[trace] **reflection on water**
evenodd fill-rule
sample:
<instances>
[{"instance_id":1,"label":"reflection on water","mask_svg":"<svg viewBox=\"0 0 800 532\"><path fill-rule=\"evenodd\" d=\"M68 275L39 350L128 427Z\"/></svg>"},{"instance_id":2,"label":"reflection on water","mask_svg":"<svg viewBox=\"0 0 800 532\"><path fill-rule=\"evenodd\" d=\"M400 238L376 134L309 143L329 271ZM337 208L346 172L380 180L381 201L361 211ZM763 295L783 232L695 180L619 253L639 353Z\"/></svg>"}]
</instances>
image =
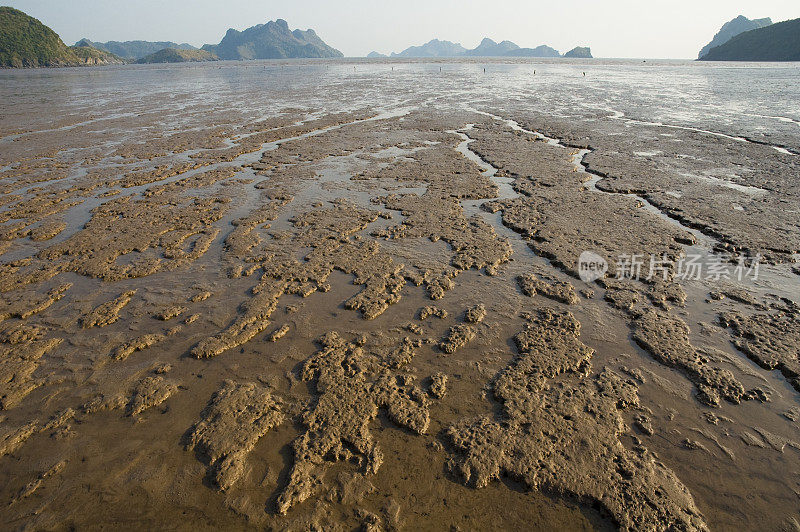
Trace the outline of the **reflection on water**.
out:
<instances>
[{"instance_id":1,"label":"reflection on water","mask_svg":"<svg viewBox=\"0 0 800 532\"><path fill-rule=\"evenodd\" d=\"M335 60L331 61L265 61L162 65L130 65L113 67L28 70L8 70L0 72L0 132L7 142L9 134L34 129L70 128L89 122L101 129L103 120L154 112L153 101L157 101L167 129L187 126L195 114L224 113L227 118L255 118L291 107L348 110L369 106L386 109L409 105L460 103L498 97L538 111L575 118L624 117L711 130L755 138L767 134L794 147L800 113L800 68L795 64L716 64L682 61L596 60L489 60L392 61ZM44 107L56 111L44 115L30 111ZM425 94L420 94L420 81L425 80ZM68 123L53 122L54 115Z\"/></svg>"}]
</instances>

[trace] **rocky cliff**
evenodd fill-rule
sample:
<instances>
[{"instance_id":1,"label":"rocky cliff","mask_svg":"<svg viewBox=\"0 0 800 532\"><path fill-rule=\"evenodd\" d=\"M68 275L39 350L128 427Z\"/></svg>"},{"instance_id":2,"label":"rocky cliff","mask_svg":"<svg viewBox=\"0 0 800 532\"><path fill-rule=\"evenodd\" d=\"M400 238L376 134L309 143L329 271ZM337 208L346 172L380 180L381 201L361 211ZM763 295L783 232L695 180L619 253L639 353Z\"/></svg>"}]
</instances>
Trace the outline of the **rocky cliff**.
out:
<instances>
[{"instance_id":1,"label":"rocky cliff","mask_svg":"<svg viewBox=\"0 0 800 532\"><path fill-rule=\"evenodd\" d=\"M714 37L710 43L703 47L699 53L698 58L702 59L712 48L720 46L726 43L734 37L744 32L762 28L772 24L771 18L767 18L751 20L741 15L724 24L720 30Z\"/></svg>"},{"instance_id":2,"label":"rocky cliff","mask_svg":"<svg viewBox=\"0 0 800 532\"><path fill-rule=\"evenodd\" d=\"M593 58L590 47L577 47L564 54L564 58Z\"/></svg>"},{"instance_id":3,"label":"rocky cliff","mask_svg":"<svg viewBox=\"0 0 800 532\"><path fill-rule=\"evenodd\" d=\"M766 27L745 32L738 35L722 45L711 49L701 60L708 61L753 61L757 62L778 61L800 61L800 18L771 25Z\"/></svg>"},{"instance_id":4,"label":"rocky cliff","mask_svg":"<svg viewBox=\"0 0 800 532\"><path fill-rule=\"evenodd\" d=\"M278 20L255 26L242 31L229 29L222 41L217 45L206 45L202 48L222 59L231 60L306 58L329 58L344 57L341 52L329 46L312 30L290 30L288 24L285 20Z\"/></svg>"}]
</instances>

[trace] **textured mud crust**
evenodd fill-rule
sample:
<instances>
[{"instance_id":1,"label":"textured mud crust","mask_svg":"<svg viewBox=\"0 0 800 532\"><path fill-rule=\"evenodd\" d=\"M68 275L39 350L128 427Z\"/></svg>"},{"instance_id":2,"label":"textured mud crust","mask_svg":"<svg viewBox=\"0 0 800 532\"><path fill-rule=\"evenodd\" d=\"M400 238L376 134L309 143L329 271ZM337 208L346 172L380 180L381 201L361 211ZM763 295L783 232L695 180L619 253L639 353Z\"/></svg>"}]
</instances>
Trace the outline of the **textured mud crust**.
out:
<instances>
[{"instance_id":1,"label":"textured mud crust","mask_svg":"<svg viewBox=\"0 0 800 532\"><path fill-rule=\"evenodd\" d=\"M122 309L129 304L136 291L129 291L122 294L118 297L97 307L81 320L83 328L102 327L115 323L119 318L119 314Z\"/></svg>"},{"instance_id":2,"label":"textured mud crust","mask_svg":"<svg viewBox=\"0 0 800 532\"><path fill-rule=\"evenodd\" d=\"M692 235L678 229L643 209L643 203L635 198L596 194L584 189L584 180L588 179L588 175L576 172L571 157L574 152L564 146L554 146L539 140L535 136L510 130L494 123L470 131L469 136L477 140L469 146L493 165L514 178L513 188L520 194L518 198L487 203L485 208L492 212L501 212L504 224L525 237L535 252L551 260L554 265L577 277L577 260L584 251L593 251L611 261L609 275L616 275L613 259L625 254L651 254L676 258L683 252L680 243L692 242Z\"/></svg>"},{"instance_id":3,"label":"textured mud crust","mask_svg":"<svg viewBox=\"0 0 800 532\"><path fill-rule=\"evenodd\" d=\"M59 346L63 340L56 338L44 339L42 329L24 327L15 327L11 330L7 329L0 340L0 397L0 409L9 409L19 404L25 397L44 383L42 379L36 378L34 374L39 366L42 357Z\"/></svg>"},{"instance_id":4,"label":"textured mud crust","mask_svg":"<svg viewBox=\"0 0 800 532\"><path fill-rule=\"evenodd\" d=\"M797 308L792 304L789 308L775 310L769 313L760 313L749 315L738 313L725 313L720 316L720 321L723 326L730 328L735 336L735 346L762 367L769 370L780 370L794 388L800 392L800 321Z\"/></svg>"},{"instance_id":5,"label":"textured mud crust","mask_svg":"<svg viewBox=\"0 0 800 532\"><path fill-rule=\"evenodd\" d=\"M450 328L449 331L439 344L439 348L446 354L453 354L460 348L466 345L475 338L476 334L475 327L467 324L459 324Z\"/></svg>"},{"instance_id":6,"label":"textured mud crust","mask_svg":"<svg viewBox=\"0 0 800 532\"><path fill-rule=\"evenodd\" d=\"M154 377L150 376L142 380L135 388L126 409L126 415L131 416L137 416L146 410L161 404L177 391L177 386L161 377Z\"/></svg>"},{"instance_id":7,"label":"textured mud crust","mask_svg":"<svg viewBox=\"0 0 800 532\"><path fill-rule=\"evenodd\" d=\"M256 384L227 381L221 389L214 394L202 415L203 419L192 428L187 436L186 448L197 452L200 458L208 464L210 476L221 490L226 490L238 481L246 469L246 458L259 439L270 430L284 422L285 417L280 404L265 388Z\"/></svg>"},{"instance_id":8,"label":"textured mud crust","mask_svg":"<svg viewBox=\"0 0 800 532\"><path fill-rule=\"evenodd\" d=\"M292 444L294 460L287 485L278 498L277 507L279 513L285 513L293 506L312 496L322 485L329 462L352 461L357 465L362 474L375 474L383 463L383 452L371 433L369 426L383 408L394 423L419 434L426 433L430 422L430 398L417 384L413 375L397 371L411 363L418 345L408 339L395 343L384 338L370 339L363 337L349 341L333 331L319 340L321 349L304 364L301 375L304 380L312 383L318 395L317 400L302 414L302 422L307 430Z\"/></svg>"},{"instance_id":9,"label":"textured mud crust","mask_svg":"<svg viewBox=\"0 0 800 532\"><path fill-rule=\"evenodd\" d=\"M466 310L464 318L465 322L474 324L481 323L487 315L487 310L483 304L479 304Z\"/></svg>"},{"instance_id":10,"label":"textured mud crust","mask_svg":"<svg viewBox=\"0 0 800 532\"><path fill-rule=\"evenodd\" d=\"M426 306L418 311L418 318L423 321L431 317L436 317L440 319L444 319L447 318L448 314L446 310L439 307L433 306Z\"/></svg>"},{"instance_id":11,"label":"textured mud crust","mask_svg":"<svg viewBox=\"0 0 800 532\"><path fill-rule=\"evenodd\" d=\"M737 404L750 397L744 387L731 371L714 364L708 357L690 343L689 328L681 318L662 309L653 307L648 299L646 289L632 282L618 281L606 281L606 299L614 306L627 312L630 317L634 341L662 364L681 370L697 386L697 400L710 406L719 406L721 398Z\"/></svg>"},{"instance_id":12,"label":"textured mud crust","mask_svg":"<svg viewBox=\"0 0 800 532\"><path fill-rule=\"evenodd\" d=\"M538 293L546 297L565 304L570 305L577 304L579 300L573 285L565 281L561 281L551 278L546 280L535 274L529 274L518 277L518 282L521 289L526 296L533 297Z\"/></svg>"},{"instance_id":13,"label":"textured mud crust","mask_svg":"<svg viewBox=\"0 0 800 532\"><path fill-rule=\"evenodd\" d=\"M705 530L706 526L689 492L673 473L664 467L641 445L629 451L618 438L626 430L621 411L638 403L636 385L607 370L593 375L589 363L593 351L578 340L579 325L571 314L544 310L526 316L526 327L516 338L520 355L496 377L492 385L494 396L502 405L502 413L495 419L490 417L457 423L446 432L458 455L451 466L469 486L482 488L505 473L519 479L530 488L600 504L624 530L662 530L666 528Z\"/></svg>"},{"instance_id":14,"label":"textured mud crust","mask_svg":"<svg viewBox=\"0 0 800 532\"><path fill-rule=\"evenodd\" d=\"M166 335L158 333L142 335L141 336L123 344L116 348L111 354L114 359L119 361L127 358L132 354L138 351L141 351L166 340Z\"/></svg>"}]
</instances>

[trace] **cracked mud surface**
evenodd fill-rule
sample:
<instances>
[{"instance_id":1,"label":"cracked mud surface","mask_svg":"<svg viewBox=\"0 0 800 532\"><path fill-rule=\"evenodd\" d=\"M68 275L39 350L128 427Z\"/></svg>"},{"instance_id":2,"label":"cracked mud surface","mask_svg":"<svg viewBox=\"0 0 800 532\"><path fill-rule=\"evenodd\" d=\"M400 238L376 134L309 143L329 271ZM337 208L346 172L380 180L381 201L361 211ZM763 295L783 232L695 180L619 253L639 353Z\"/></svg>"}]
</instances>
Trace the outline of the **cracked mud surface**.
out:
<instances>
[{"instance_id":1,"label":"cracked mud surface","mask_svg":"<svg viewBox=\"0 0 800 532\"><path fill-rule=\"evenodd\" d=\"M791 264L799 255L800 132L775 109L751 116L677 100L638 65L597 62L587 79L574 75L584 66L544 62L532 86L529 62L492 63L483 78L469 61L444 64L443 73L426 63L352 65L345 62L174 67L174 80L154 68L119 67L87 81L66 70L54 74L73 95L56 101L31 86L37 73L17 73L0 84L0 416L0 519L5 529L111 528L132 522L139 528L396 530L405 529L791 529L800 525L800 279ZM759 279L681 279L675 268L647 281L618 279L614 258L628 253L667 260L693 255L724 264L743 256L764 256ZM577 257L590 250L611 261L605 278L582 282ZM692 75L719 81L734 74L701 64ZM111 95L100 108L73 97L82 90ZM762 91L771 91L784 71L764 69ZM752 108L746 96L734 91L727 97Z\"/></svg>"}]
</instances>

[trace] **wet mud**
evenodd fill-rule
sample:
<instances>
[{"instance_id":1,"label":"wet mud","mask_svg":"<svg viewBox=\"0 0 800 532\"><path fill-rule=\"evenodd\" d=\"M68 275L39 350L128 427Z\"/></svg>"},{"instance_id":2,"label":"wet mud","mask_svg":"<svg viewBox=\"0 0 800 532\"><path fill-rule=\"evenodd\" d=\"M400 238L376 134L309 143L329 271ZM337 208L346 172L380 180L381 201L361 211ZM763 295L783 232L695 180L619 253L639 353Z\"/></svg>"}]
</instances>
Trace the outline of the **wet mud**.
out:
<instances>
[{"instance_id":1,"label":"wet mud","mask_svg":"<svg viewBox=\"0 0 800 532\"><path fill-rule=\"evenodd\" d=\"M138 95L118 88L131 82L129 67L105 71L94 90L121 92L90 111L71 100L41 104L20 92L14 104L28 110L0 116L0 516L4 529L199 528L302 530L507 529L647 530L790 529L800 526L800 285L792 264L800 253L797 138L783 121L770 139L737 123L646 121L639 115L573 106L556 92L546 105L532 96L529 77L476 80L470 64L419 85L426 63L370 70L309 62L296 67L265 62L257 74L235 64L174 71L221 92L210 100L178 81L153 81L167 70L142 70ZM689 256L732 269L762 261L759 278L684 278L675 264ZM578 260L587 250L607 260L607 269L590 280ZM626 278L617 257L639 255L646 278Z\"/></svg>"}]
</instances>

